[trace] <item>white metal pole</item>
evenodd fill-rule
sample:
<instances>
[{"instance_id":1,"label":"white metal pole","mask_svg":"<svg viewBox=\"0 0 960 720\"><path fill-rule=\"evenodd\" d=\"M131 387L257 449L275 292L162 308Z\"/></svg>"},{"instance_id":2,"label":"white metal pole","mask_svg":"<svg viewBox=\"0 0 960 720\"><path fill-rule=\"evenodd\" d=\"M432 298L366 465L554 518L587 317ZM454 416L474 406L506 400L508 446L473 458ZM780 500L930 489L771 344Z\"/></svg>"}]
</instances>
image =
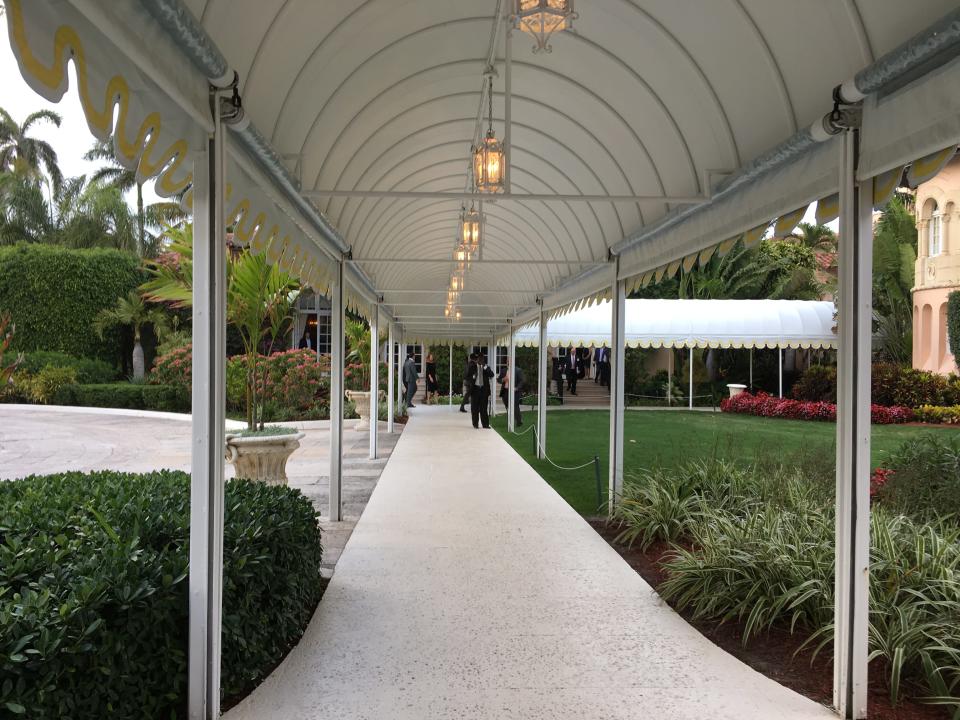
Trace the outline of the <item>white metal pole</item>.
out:
<instances>
[{"instance_id":1,"label":"white metal pole","mask_svg":"<svg viewBox=\"0 0 960 720\"><path fill-rule=\"evenodd\" d=\"M449 341L449 348L448 359L449 363L448 384L448 405L452 410L453 398L452 392L453 388L453 342Z\"/></svg>"},{"instance_id":2,"label":"white metal pole","mask_svg":"<svg viewBox=\"0 0 960 720\"><path fill-rule=\"evenodd\" d=\"M667 403L668 407L672 405L672 374L674 358L674 349L670 347L668 357L668 374L667 397Z\"/></svg>"},{"instance_id":3,"label":"white metal pole","mask_svg":"<svg viewBox=\"0 0 960 720\"><path fill-rule=\"evenodd\" d=\"M840 173L840 237L848 239L841 243L838 261L839 306L836 499L836 566L834 654L834 707L843 718L867 718L868 642L869 533L870 503L869 492L871 425L870 409L871 389L872 245L872 182L857 184L856 171L859 137L858 130L843 130L842 135Z\"/></svg>"},{"instance_id":4,"label":"white metal pole","mask_svg":"<svg viewBox=\"0 0 960 720\"><path fill-rule=\"evenodd\" d=\"M511 148L512 114L512 24L507 13L507 27L505 37L505 48L504 101L505 105L504 110L504 180L505 190L509 193L512 186L511 179Z\"/></svg>"},{"instance_id":5,"label":"white metal pole","mask_svg":"<svg viewBox=\"0 0 960 720\"><path fill-rule=\"evenodd\" d=\"M781 399L783 396L783 352L782 348L778 348L778 395Z\"/></svg>"},{"instance_id":6,"label":"white metal pole","mask_svg":"<svg viewBox=\"0 0 960 720\"><path fill-rule=\"evenodd\" d=\"M192 720L211 720L220 716L220 687L224 488L226 277L225 236L223 201L224 173L223 132L220 119L216 116L213 135L197 154L193 173L194 234L192 328L193 349L192 368L191 481L190 516L188 682L188 717Z\"/></svg>"},{"instance_id":7,"label":"white metal pole","mask_svg":"<svg viewBox=\"0 0 960 720\"><path fill-rule=\"evenodd\" d=\"M387 368L387 433L391 435L394 431L395 401L395 387L394 382L395 368L393 357L395 341L394 334L394 325L391 321L388 325L387 352L386 356Z\"/></svg>"},{"instance_id":8,"label":"white metal pole","mask_svg":"<svg viewBox=\"0 0 960 720\"><path fill-rule=\"evenodd\" d=\"M538 388L537 401L538 405L537 428L538 441L537 446L537 457L542 459L545 455L546 443L546 425L547 421L546 412L549 377L547 345L547 320L541 299L538 298L539 312L539 336L538 359Z\"/></svg>"},{"instance_id":9,"label":"white metal pole","mask_svg":"<svg viewBox=\"0 0 960 720\"><path fill-rule=\"evenodd\" d=\"M369 401L370 409L369 440L369 459L377 459L379 396L379 301L372 305L372 309L370 321L370 343L371 347L370 368L370 397Z\"/></svg>"},{"instance_id":10,"label":"white metal pole","mask_svg":"<svg viewBox=\"0 0 960 720\"><path fill-rule=\"evenodd\" d=\"M610 360L610 406L608 511L612 513L622 492L623 480L624 421L625 404L624 400L625 360L625 305L626 289L625 282L619 279L619 255L613 264Z\"/></svg>"},{"instance_id":11,"label":"white metal pole","mask_svg":"<svg viewBox=\"0 0 960 720\"><path fill-rule=\"evenodd\" d=\"M750 392L753 393L753 349L751 346L749 353L749 384Z\"/></svg>"},{"instance_id":12,"label":"white metal pole","mask_svg":"<svg viewBox=\"0 0 960 720\"><path fill-rule=\"evenodd\" d=\"M330 522L338 522L342 520L342 504L341 500L342 480L343 379L344 367L344 261L336 262L334 283L331 289L331 366L330 389L330 439L328 514Z\"/></svg>"},{"instance_id":13,"label":"white metal pole","mask_svg":"<svg viewBox=\"0 0 960 720\"><path fill-rule=\"evenodd\" d=\"M693 372L693 367L694 359L693 350L692 346L689 350L689 392L688 405L689 409L693 409L694 405L694 395Z\"/></svg>"},{"instance_id":14,"label":"white metal pole","mask_svg":"<svg viewBox=\"0 0 960 720\"><path fill-rule=\"evenodd\" d=\"M495 416L497 413L496 394L495 390L496 386L496 379L498 375L497 352L496 339L491 337L490 351L492 356L491 367L494 374L494 379L491 383L491 391L489 399L490 405L490 416Z\"/></svg>"},{"instance_id":15,"label":"white metal pole","mask_svg":"<svg viewBox=\"0 0 960 720\"><path fill-rule=\"evenodd\" d=\"M396 364L396 392L398 407L399 408L405 400L405 396L403 392L402 375L402 365L405 354L405 339L402 333L400 333L398 339L395 362Z\"/></svg>"},{"instance_id":16,"label":"white metal pole","mask_svg":"<svg viewBox=\"0 0 960 720\"><path fill-rule=\"evenodd\" d=\"M510 337L509 342L508 365L508 392L507 403L508 429L511 433L515 431L516 419L515 415L516 395L515 381L516 377L516 353L515 338L513 325L511 321L509 329Z\"/></svg>"}]
</instances>

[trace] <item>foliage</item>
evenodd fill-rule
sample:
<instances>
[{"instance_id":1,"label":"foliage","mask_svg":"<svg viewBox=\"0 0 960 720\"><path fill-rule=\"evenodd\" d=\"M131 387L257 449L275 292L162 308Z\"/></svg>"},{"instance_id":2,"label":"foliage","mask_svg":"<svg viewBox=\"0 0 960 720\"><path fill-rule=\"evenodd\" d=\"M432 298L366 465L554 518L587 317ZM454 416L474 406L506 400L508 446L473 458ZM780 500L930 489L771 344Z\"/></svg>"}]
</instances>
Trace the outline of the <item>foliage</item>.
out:
<instances>
[{"instance_id":1,"label":"foliage","mask_svg":"<svg viewBox=\"0 0 960 720\"><path fill-rule=\"evenodd\" d=\"M17 371L33 376L46 366L75 369L77 382L81 384L102 383L111 382L116 379L117 373L115 368L101 360L74 357L65 353L54 351L36 351L23 353L23 360Z\"/></svg>"},{"instance_id":2,"label":"foliage","mask_svg":"<svg viewBox=\"0 0 960 720\"><path fill-rule=\"evenodd\" d=\"M187 344L156 358L148 380L150 384L179 386L188 390L191 386L192 362L192 345Z\"/></svg>"},{"instance_id":3,"label":"foliage","mask_svg":"<svg viewBox=\"0 0 960 720\"><path fill-rule=\"evenodd\" d=\"M914 217L904 200L895 195L884 209L875 227L873 256L873 278L874 318L879 339L879 351L882 358L891 362L909 364L912 356L912 307L911 290L913 283L916 257L917 237Z\"/></svg>"},{"instance_id":4,"label":"foliage","mask_svg":"<svg viewBox=\"0 0 960 720\"><path fill-rule=\"evenodd\" d=\"M268 437L295 434L299 432L296 427L291 427L275 425L265 425L264 427L256 430L245 429L238 433L231 433L238 437Z\"/></svg>"},{"instance_id":5,"label":"foliage","mask_svg":"<svg viewBox=\"0 0 960 720\"><path fill-rule=\"evenodd\" d=\"M45 141L32 137L29 132L37 124L45 120L59 128L62 120L59 114L50 110L41 110L29 114L22 123L18 123L4 110L0 107L0 172L6 172L39 185L48 178L55 190L62 184L63 178L59 168L57 154L51 145Z\"/></svg>"},{"instance_id":6,"label":"foliage","mask_svg":"<svg viewBox=\"0 0 960 720\"><path fill-rule=\"evenodd\" d=\"M919 422L935 424L960 424L960 405L945 406L923 405L915 410L916 418Z\"/></svg>"},{"instance_id":7,"label":"foliage","mask_svg":"<svg viewBox=\"0 0 960 720\"><path fill-rule=\"evenodd\" d=\"M104 717L123 719L183 717L185 713L187 670L189 475L162 471L141 475L107 472L37 476L0 484L0 523L6 539L0 547L0 707L31 720ZM312 504L295 489L245 481L229 481L225 489L222 683L225 696L233 697L256 685L302 634L322 592L320 531Z\"/></svg>"},{"instance_id":8,"label":"foliage","mask_svg":"<svg viewBox=\"0 0 960 720\"><path fill-rule=\"evenodd\" d=\"M275 265L269 264L265 254L256 255L245 249L228 255L227 270L227 321L239 331L247 362L246 385L246 413L248 426L253 429L264 422L264 410L270 401L269 395L258 395L265 385L261 376L265 369L258 366L258 353L264 349L269 355L277 338L283 335L291 320L291 309L299 291L299 282ZM191 224L167 231L172 257L162 257L147 263L152 276L142 287L145 297L158 302L166 302L177 308L191 307L192 299L192 273L193 229Z\"/></svg>"},{"instance_id":9,"label":"foliage","mask_svg":"<svg viewBox=\"0 0 960 720\"><path fill-rule=\"evenodd\" d=\"M0 392L1 394L12 380L13 374L16 370L23 360L23 355L19 354L11 362L5 361L4 356L8 350L11 344L16 327L12 324L9 313L4 312L0 314Z\"/></svg>"},{"instance_id":10,"label":"foliage","mask_svg":"<svg viewBox=\"0 0 960 720\"><path fill-rule=\"evenodd\" d=\"M100 311L113 305L118 297L126 294L142 280L138 259L131 254L109 249L75 250L51 246L21 245L13 247L0 247L0 312L7 310L18 328L11 348L25 351L48 350L64 352L77 357L99 358L112 361L117 359L117 334L109 334L101 341L93 330L93 321Z\"/></svg>"},{"instance_id":11,"label":"foliage","mask_svg":"<svg viewBox=\"0 0 960 720\"><path fill-rule=\"evenodd\" d=\"M953 376L947 377L927 371L917 370L907 366L883 363L875 363L872 367L872 400L876 403L886 405L903 405L911 407L919 407L923 405L951 405L960 403L960 380Z\"/></svg>"},{"instance_id":12,"label":"foliage","mask_svg":"<svg viewBox=\"0 0 960 720\"><path fill-rule=\"evenodd\" d=\"M760 392L755 395L745 391L734 397L723 399L720 404L722 412L757 415L763 417L829 421L836 421L836 405L828 402L812 402L776 397ZM897 406L884 406L873 404L871 408L871 422L875 424L890 424L910 422L914 419L914 413L909 407Z\"/></svg>"},{"instance_id":13,"label":"foliage","mask_svg":"<svg viewBox=\"0 0 960 720\"><path fill-rule=\"evenodd\" d=\"M61 390L64 387L75 384L77 380L76 371L69 367L57 367L49 365L41 369L36 375L29 378L26 385L28 395L33 402L44 404L50 404Z\"/></svg>"},{"instance_id":14,"label":"foliage","mask_svg":"<svg viewBox=\"0 0 960 720\"><path fill-rule=\"evenodd\" d=\"M351 370L349 377L345 372L345 389L368 391L370 387L371 342L370 329L362 320L348 318L345 323L345 337L347 345L347 352L345 356L345 363Z\"/></svg>"},{"instance_id":15,"label":"foliage","mask_svg":"<svg viewBox=\"0 0 960 720\"><path fill-rule=\"evenodd\" d=\"M774 625L807 635L807 644L819 651L833 640L834 510L831 480L785 464L774 471L760 466L738 467L719 461L690 462L668 471L643 469L625 480L624 509L617 516L624 540L637 539L645 544L664 540L673 544L662 566L667 578L657 589L662 596L699 618L742 621L744 644ZM953 580L960 571L960 528L938 520L924 522L888 512L882 496L899 471L881 488L881 504L871 515L869 644L873 670L884 677L893 703L908 695L960 707L956 687L960 679L960 630L954 620L960 612L960 589Z\"/></svg>"},{"instance_id":16,"label":"foliage","mask_svg":"<svg viewBox=\"0 0 960 720\"><path fill-rule=\"evenodd\" d=\"M947 331L950 351L954 358L960 358L960 291L953 291L948 294L947 313Z\"/></svg>"},{"instance_id":17,"label":"foliage","mask_svg":"<svg viewBox=\"0 0 960 720\"><path fill-rule=\"evenodd\" d=\"M837 383L837 371L836 366L818 365L811 365L794 384L791 392L793 399L805 401L836 403Z\"/></svg>"},{"instance_id":18,"label":"foliage","mask_svg":"<svg viewBox=\"0 0 960 720\"><path fill-rule=\"evenodd\" d=\"M904 442L883 464L888 469L894 471L880 490L879 494L885 505L896 512L924 519L953 514L955 523L960 516L960 438L953 437L953 433L937 433L909 442Z\"/></svg>"},{"instance_id":19,"label":"foliage","mask_svg":"<svg viewBox=\"0 0 960 720\"><path fill-rule=\"evenodd\" d=\"M190 389L178 386L123 382L98 384L75 384L62 386L53 397L53 404L70 406L152 410L170 412L185 412L190 410L191 402Z\"/></svg>"},{"instance_id":20,"label":"foliage","mask_svg":"<svg viewBox=\"0 0 960 720\"><path fill-rule=\"evenodd\" d=\"M114 306L100 311L95 319L93 327L97 333L98 337L102 338L106 330L119 325L131 327L133 331L134 343L139 344L141 340L143 326L152 325L155 333L158 337L162 337L169 324L166 314L159 307L149 307L137 291L132 290L124 296L118 298Z\"/></svg>"},{"instance_id":21,"label":"foliage","mask_svg":"<svg viewBox=\"0 0 960 720\"><path fill-rule=\"evenodd\" d=\"M813 223L801 222L793 233L788 235L788 239L795 240L800 246L814 251L829 252L837 252L837 237L835 232L825 225Z\"/></svg>"}]
</instances>

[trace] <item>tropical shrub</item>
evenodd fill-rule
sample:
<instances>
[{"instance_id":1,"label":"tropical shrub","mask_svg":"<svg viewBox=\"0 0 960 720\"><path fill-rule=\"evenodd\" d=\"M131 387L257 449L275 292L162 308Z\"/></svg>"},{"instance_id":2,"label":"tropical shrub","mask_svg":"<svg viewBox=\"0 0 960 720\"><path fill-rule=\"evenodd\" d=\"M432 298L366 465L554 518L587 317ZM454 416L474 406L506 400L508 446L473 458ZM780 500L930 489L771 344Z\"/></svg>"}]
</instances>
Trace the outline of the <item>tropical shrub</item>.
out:
<instances>
[{"instance_id":1,"label":"tropical shrub","mask_svg":"<svg viewBox=\"0 0 960 720\"><path fill-rule=\"evenodd\" d=\"M878 491L878 496L885 506L893 511L921 519L950 515L960 518L960 438L953 437L953 432L930 432L920 438L904 442L884 462L884 467L892 471Z\"/></svg>"},{"instance_id":2,"label":"tropical shrub","mask_svg":"<svg viewBox=\"0 0 960 720\"><path fill-rule=\"evenodd\" d=\"M946 377L938 374L891 363L875 363L872 367L872 402L882 405L902 405L913 408L925 405L951 405L960 403L959 388L956 377Z\"/></svg>"},{"instance_id":3,"label":"tropical shrub","mask_svg":"<svg viewBox=\"0 0 960 720\"><path fill-rule=\"evenodd\" d=\"M190 389L174 385L158 385L123 382L103 384L76 384L64 386L57 391L53 398L53 403L58 405L131 409L140 409L173 412L185 412L190 410L191 404Z\"/></svg>"},{"instance_id":4,"label":"tropical shrub","mask_svg":"<svg viewBox=\"0 0 960 720\"><path fill-rule=\"evenodd\" d=\"M48 365L41 369L37 374L26 379L25 387L29 398L34 402L44 404L50 404L61 390L65 387L75 384L77 380L76 372L73 368L65 367L56 367Z\"/></svg>"},{"instance_id":5,"label":"tropical shrub","mask_svg":"<svg viewBox=\"0 0 960 720\"><path fill-rule=\"evenodd\" d=\"M924 405L915 409L916 419L920 422L935 424L960 424L960 405L956 405L944 407L929 405Z\"/></svg>"},{"instance_id":6,"label":"tropical shrub","mask_svg":"<svg viewBox=\"0 0 960 720\"><path fill-rule=\"evenodd\" d=\"M23 353L23 359L18 371L32 375L37 373L46 366L61 368L72 368L76 373L76 382L83 384L109 383L117 379L117 371L113 366L99 359L83 358L74 357L65 353L53 351L35 351Z\"/></svg>"},{"instance_id":7,"label":"tropical shrub","mask_svg":"<svg viewBox=\"0 0 960 720\"><path fill-rule=\"evenodd\" d=\"M148 378L150 384L179 386L187 389L191 388L192 364L192 345L188 344L173 350L155 359L153 368Z\"/></svg>"},{"instance_id":8,"label":"tropical shrub","mask_svg":"<svg viewBox=\"0 0 960 720\"><path fill-rule=\"evenodd\" d=\"M775 472L758 466L738 467L717 461L691 463L671 470L640 470L625 479L622 509L613 518L620 523L622 540L673 543L662 564L666 578L656 589L666 599L697 617L721 621L740 620L745 643L774 625L807 637L805 644L819 652L830 645L833 631L834 557L835 522L832 484L828 477L811 476L796 465L782 466ZM960 588L954 579L960 571L960 530L954 520L924 520L891 513L885 506L884 491L902 470L887 474L871 519L869 647L873 673L884 677L893 703L907 695L960 708L960 625Z\"/></svg>"},{"instance_id":9,"label":"tropical shrub","mask_svg":"<svg viewBox=\"0 0 960 720\"><path fill-rule=\"evenodd\" d=\"M960 358L960 291L953 291L948 294L947 311L947 328L948 340L951 354L956 358Z\"/></svg>"},{"instance_id":10,"label":"tropical shrub","mask_svg":"<svg viewBox=\"0 0 960 720\"><path fill-rule=\"evenodd\" d=\"M112 362L120 357L119 332L108 332L101 341L92 327L100 311L113 306L118 296L123 296L144 280L136 254L105 248L79 250L43 244L0 247L0 312L6 310L11 314L17 330L11 349L25 351L50 350L68 353L76 357L101 358Z\"/></svg>"},{"instance_id":11,"label":"tropical shrub","mask_svg":"<svg viewBox=\"0 0 960 720\"><path fill-rule=\"evenodd\" d=\"M802 401L836 403L837 371L835 366L811 365L803 373L793 386L791 394L794 399Z\"/></svg>"},{"instance_id":12,"label":"tropical shrub","mask_svg":"<svg viewBox=\"0 0 960 720\"><path fill-rule=\"evenodd\" d=\"M776 397L760 392L754 395L744 391L736 396L722 400L720 406L723 412L755 415L765 417L805 420L836 421L836 404L824 402L809 402ZM914 419L914 412L909 407L871 405L871 422L875 424L895 424L909 422Z\"/></svg>"},{"instance_id":13,"label":"tropical shrub","mask_svg":"<svg viewBox=\"0 0 960 720\"><path fill-rule=\"evenodd\" d=\"M181 472L161 471L142 475L107 472L36 476L0 484L0 522L5 540L0 546L0 706L3 716L47 720L66 718L165 718L186 717L188 592L189 476ZM312 504L295 489L240 480L227 482L225 491L222 678L224 696L234 698L258 684L301 636L322 594L320 531Z\"/></svg>"}]
</instances>

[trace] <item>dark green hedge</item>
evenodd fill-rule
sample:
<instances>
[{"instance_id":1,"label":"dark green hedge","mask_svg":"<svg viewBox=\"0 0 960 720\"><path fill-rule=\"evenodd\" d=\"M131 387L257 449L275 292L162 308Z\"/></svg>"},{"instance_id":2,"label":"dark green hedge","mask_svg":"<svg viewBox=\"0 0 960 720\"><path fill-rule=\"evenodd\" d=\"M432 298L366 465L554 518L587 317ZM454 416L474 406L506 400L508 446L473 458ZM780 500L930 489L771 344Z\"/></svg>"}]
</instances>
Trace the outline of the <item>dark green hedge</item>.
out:
<instances>
[{"instance_id":1,"label":"dark green hedge","mask_svg":"<svg viewBox=\"0 0 960 720\"><path fill-rule=\"evenodd\" d=\"M140 409L177 412L190 410L190 391L177 386L122 383L71 385L62 388L54 397L51 404L58 405L131 409Z\"/></svg>"},{"instance_id":2,"label":"dark green hedge","mask_svg":"<svg viewBox=\"0 0 960 720\"><path fill-rule=\"evenodd\" d=\"M947 313L947 328L949 344L949 348L955 359L960 363L960 291L954 291L948 294Z\"/></svg>"},{"instance_id":3,"label":"dark green hedge","mask_svg":"<svg viewBox=\"0 0 960 720\"><path fill-rule=\"evenodd\" d=\"M184 718L187 681L189 475L163 470L145 475L113 473L68 473L0 483L0 717L21 717L37 720ZM237 697L257 685L301 636L322 593L320 531L312 504L297 489L233 480L226 485L224 544L223 641L222 681L225 698Z\"/></svg>"},{"instance_id":4,"label":"dark green hedge","mask_svg":"<svg viewBox=\"0 0 960 720\"><path fill-rule=\"evenodd\" d=\"M46 366L75 369L77 376L77 381L82 384L107 383L113 382L117 377L117 370L108 363L101 360L86 358L77 358L65 353L54 351L36 351L23 353L22 363L18 367L18 371L24 371L32 375L39 373Z\"/></svg>"},{"instance_id":5,"label":"dark green hedge","mask_svg":"<svg viewBox=\"0 0 960 720\"><path fill-rule=\"evenodd\" d=\"M0 312L9 310L16 325L13 348L21 351L52 350L67 353L76 357L97 357L114 363L120 355L117 331L106 334L104 341L98 338L91 325L100 310L114 305L117 299L142 283L145 277L134 254L104 248L79 250L49 245L19 245L0 248Z\"/></svg>"}]
</instances>

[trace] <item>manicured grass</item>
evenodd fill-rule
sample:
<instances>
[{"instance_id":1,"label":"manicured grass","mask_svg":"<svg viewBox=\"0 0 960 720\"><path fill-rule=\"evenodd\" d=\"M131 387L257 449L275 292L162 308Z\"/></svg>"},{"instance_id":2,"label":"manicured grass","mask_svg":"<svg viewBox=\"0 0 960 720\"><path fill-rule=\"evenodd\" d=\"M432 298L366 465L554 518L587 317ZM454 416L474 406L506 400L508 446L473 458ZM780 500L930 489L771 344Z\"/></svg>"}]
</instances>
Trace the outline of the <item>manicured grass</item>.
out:
<instances>
[{"instance_id":1,"label":"manicured grass","mask_svg":"<svg viewBox=\"0 0 960 720\"><path fill-rule=\"evenodd\" d=\"M624 464L627 475L634 469L657 466L675 466L687 460L715 456L742 462L781 460L788 462L807 461L829 463L834 462L836 425L832 423L773 419L721 413L644 410L627 412L624 421ZM547 454L556 464L575 467L599 455L604 503L606 499L609 422L609 412L597 410L548 411L547 418ZM535 457L532 431L520 436L510 436L506 430L506 417L502 414L492 418L492 425L547 482L582 515L598 515L598 507L594 469L592 465L577 471L562 471ZM960 433L956 427L926 427L895 425L875 425L872 436L872 466L881 465L886 454L896 449L903 441L927 433ZM519 430L527 430L536 417L535 412L523 412L525 423Z\"/></svg>"}]
</instances>

